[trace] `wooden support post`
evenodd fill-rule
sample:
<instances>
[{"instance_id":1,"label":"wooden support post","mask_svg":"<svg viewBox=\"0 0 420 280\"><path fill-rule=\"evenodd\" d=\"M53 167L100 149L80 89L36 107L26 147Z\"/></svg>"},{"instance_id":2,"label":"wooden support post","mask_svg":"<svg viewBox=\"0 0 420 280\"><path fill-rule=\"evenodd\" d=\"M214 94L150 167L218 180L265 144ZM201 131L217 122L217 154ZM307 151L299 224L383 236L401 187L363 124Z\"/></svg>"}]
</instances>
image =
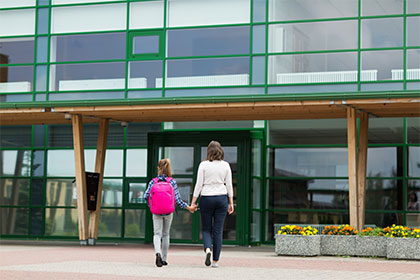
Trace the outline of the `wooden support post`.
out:
<instances>
[{"instance_id":1,"label":"wooden support post","mask_svg":"<svg viewBox=\"0 0 420 280\"><path fill-rule=\"evenodd\" d=\"M85 171L84 149L83 132L83 120L81 115L73 115L72 118L73 136L73 140L75 159L76 189L77 187L77 209L78 213L79 235L79 239L82 244L82 241L87 242L88 236L88 220L86 180Z\"/></svg>"},{"instance_id":2,"label":"wooden support post","mask_svg":"<svg viewBox=\"0 0 420 280\"><path fill-rule=\"evenodd\" d=\"M106 152L107 140L108 133L109 119L101 119L99 125L98 137L97 146L95 168L95 172L100 174L98 185L97 202L95 211L91 211L90 215L89 224L89 242L93 241L93 246L98 235L98 227L100 216L102 193L104 166Z\"/></svg>"},{"instance_id":3,"label":"wooden support post","mask_svg":"<svg viewBox=\"0 0 420 280\"><path fill-rule=\"evenodd\" d=\"M368 113L362 111L360 118L360 123L359 146L358 160L357 173L357 177L358 183L357 181L358 204L358 229L360 232L363 228L365 223L365 211L366 189L366 180L367 158L368 134L368 122L369 120Z\"/></svg>"},{"instance_id":4,"label":"wooden support post","mask_svg":"<svg viewBox=\"0 0 420 280\"><path fill-rule=\"evenodd\" d=\"M347 107L347 127L348 149L348 166L349 188L349 205L350 225L356 229L358 228L358 204L357 181L357 135L356 114L356 110L351 107Z\"/></svg>"}]
</instances>

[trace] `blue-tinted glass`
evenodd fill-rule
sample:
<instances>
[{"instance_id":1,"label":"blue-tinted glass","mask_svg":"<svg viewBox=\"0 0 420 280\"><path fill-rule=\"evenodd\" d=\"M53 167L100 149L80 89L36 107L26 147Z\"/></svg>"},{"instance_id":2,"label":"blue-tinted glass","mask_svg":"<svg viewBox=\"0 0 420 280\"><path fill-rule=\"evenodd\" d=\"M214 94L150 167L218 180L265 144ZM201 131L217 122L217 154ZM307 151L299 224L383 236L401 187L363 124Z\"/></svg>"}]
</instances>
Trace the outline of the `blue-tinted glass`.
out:
<instances>
[{"instance_id":1,"label":"blue-tinted glass","mask_svg":"<svg viewBox=\"0 0 420 280\"><path fill-rule=\"evenodd\" d=\"M36 67L36 91L46 91L47 85L47 66L45 65L39 65L37 66Z\"/></svg>"},{"instance_id":2,"label":"blue-tinted glass","mask_svg":"<svg viewBox=\"0 0 420 280\"><path fill-rule=\"evenodd\" d=\"M49 17L49 9L47 8L41 8L39 9L38 9L37 28L37 34L46 34L48 33Z\"/></svg>"},{"instance_id":3,"label":"blue-tinted glass","mask_svg":"<svg viewBox=\"0 0 420 280\"><path fill-rule=\"evenodd\" d=\"M254 57L253 56L252 65L252 83L253 85L257 85L264 84L265 82L265 57L263 56L258 56Z\"/></svg>"},{"instance_id":4,"label":"blue-tinted glass","mask_svg":"<svg viewBox=\"0 0 420 280\"><path fill-rule=\"evenodd\" d=\"M125 33L108 33L106 34L92 34L70 35L52 37L52 45L56 44L56 51L51 50L51 60L59 62L64 61L75 61L98 60L125 59L126 41L126 37Z\"/></svg>"},{"instance_id":5,"label":"blue-tinted glass","mask_svg":"<svg viewBox=\"0 0 420 280\"><path fill-rule=\"evenodd\" d=\"M167 52L169 57L192 56L228 55L239 54L249 54L249 26L237 26L235 27L201 28L176 30L168 30L168 48Z\"/></svg>"},{"instance_id":6,"label":"blue-tinted glass","mask_svg":"<svg viewBox=\"0 0 420 280\"><path fill-rule=\"evenodd\" d=\"M135 61L129 62L129 72L128 88L156 88L156 78L162 78L162 60L149 60L147 61Z\"/></svg>"},{"instance_id":7,"label":"blue-tinted glass","mask_svg":"<svg viewBox=\"0 0 420 280\"><path fill-rule=\"evenodd\" d=\"M1 76L1 82L6 83L4 88L3 86L1 91L8 92L27 92L31 91L32 87L33 75L33 66L11 66L7 67L0 67L0 73L7 73ZM12 84L8 88L8 82L20 82Z\"/></svg>"},{"instance_id":8,"label":"blue-tinted glass","mask_svg":"<svg viewBox=\"0 0 420 280\"><path fill-rule=\"evenodd\" d=\"M362 44L362 48L373 48L396 47L403 47L403 18L386 18L384 19L365 19L361 21Z\"/></svg>"},{"instance_id":9,"label":"blue-tinted glass","mask_svg":"<svg viewBox=\"0 0 420 280\"><path fill-rule=\"evenodd\" d=\"M253 22L264 22L266 18L266 0L253 0Z\"/></svg>"},{"instance_id":10,"label":"blue-tinted glass","mask_svg":"<svg viewBox=\"0 0 420 280\"><path fill-rule=\"evenodd\" d=\"M44 101L48 100L46 98L46 94L36 94L35 97L35 101Z\"/></svg>"},{"instance_id":11,"label":"blue-tinted glass","mask_svg":"<svg viewBox=\"0 0 420 280\"><path fill-rule=\"evenodd\" d=\"M137 36L133 38L133 54L143 54L158 53L159 51L159 36L155 35L157 36Z\"/></svg>"},{"instance_id":12,"label":"blue-tinted glass","mask_svg":"<svg viewBox=\"0 0 420 280\"><path fill-rule=\"evenodd\" d=\"M266 39L265 32L266 30L265 25L259 25L253 27L253 33L252 52L255 53L264 53L265 51L265 43Z\"/></svg>"},{"instance_id":13,"label":"blue-tinted glass","mask_svg":"<svg viewBox=\"0 0 420 280\"><path fill-rule=\"evenodd\" d=\"M34 125L34 147L44 147L45 143L44 144L45 136L45 126L43 125Z\"/></svg>"},{"instance_id":14,"label":"blue-tinted glass","mask_svg":"<svg viewBox=\"0 0 420 280\"><path fill-rule=\"evenodd\" d=\"M26 37L24 38L0 38L0 65L3 64L29 63L33 63L34 59L34 38L30 37Z\"/></svg>"},{"instance_id":15,"label":"blue-tinted glass","mask_svg":"<svg viewBox=\"0 0 420 280\"><path fill-rule=\"evenodd\" d=\"M48 52L48 37L38 37L37 40L37 50L36 61L39 63L47 62Z\"/></svg>"},{"instance_id":16,"label":"blue-tinted glass","mask_svg":"<svg viewBox=\"0 0 420 280\"><path fill-rule=\"evenodd\" d=\"M44 158L45 152L42 150L36 150L33 152L32 171L33 176L44 176Z\"/></svg>"},{"instance_id":17,"label":"blue-tinted glass","mask_svg":"<svg viewBox=\"0 0 420 280\"><path fill-rule=\"evenodd\" d=\"M32 190L31 194L32 198L32 205L35 206L39 206L43 205L43 192L44 188L43 183L44 185L44 180L42 179L32 179Z\"/></svg>"},{"instance_id":18,"label":"blue-tinted glass","mask_svg":"<svg viewBox=\"0 0 420 280\"><path fill-rule=\"evenodd\" d=\"M68 64L52 65L50 69L51 73L55 74L54 79L50 79L50 90L78 90L82 91L84 90L117 89L123 89L125 86L125 62L112 62L110 63L88 63Z\"/></svg>"},{"instance_id":19,"label":"blue-tinted glass","mask_svg":"<svg viewBox=\"0 0 420 280\"><path fill-rule=\"evenodd\" d=\"M348 177L348 173L347 148L283 148L281 149L274 149L271 153L269 171L270 176L283 177L316 177L320 176L325 177Z\"/></svg>"},{"instance_id":20,"label":"blue-tinted glass","mask_svg":"<svg viewBox=\"0 0 420 280\"><path fill-rule=\"evenodd\" d=\"M38 0L38 5L49 5L49 4L51 0Z\"/></svg>"},{"instance_id":21,"label":"blue-tinted glass","mask_svg":"<svg viewBox=\"0 0 420 280\"><path fill-rule=\"evenodd\" d=\"M31 211L31 227L30 234L33 235L41 235L42 233L42 225L43 227L42 218L42 212L43 212L42 208L32 208Z\"/></svg>"}]
</instances>

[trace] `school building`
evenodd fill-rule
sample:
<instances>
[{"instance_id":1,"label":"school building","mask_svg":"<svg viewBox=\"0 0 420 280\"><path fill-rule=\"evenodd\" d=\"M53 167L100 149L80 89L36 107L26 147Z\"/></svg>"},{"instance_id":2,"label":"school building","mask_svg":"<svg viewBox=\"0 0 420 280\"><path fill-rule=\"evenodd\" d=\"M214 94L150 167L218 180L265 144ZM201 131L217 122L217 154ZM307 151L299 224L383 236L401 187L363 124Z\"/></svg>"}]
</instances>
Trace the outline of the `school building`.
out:
<instances>
[{"instance_id":1,"label":"school building","mask_svg":"<svg viewBox=\"0 0 420 280\"><path fill-rule=\"evenodd\" d=\"M395 224L420 227L420 1L415 0L110 0L0 0L0 194L0 238L53 240L58 239L152 242L152 219L143 195L148 182L156 173L158 159L169 157L183 201L191 202L198 165L206 156L206 146L212 140L220 141L233 171L235 211L225 222L224 243L240 245L273 243L274 224L348 224L360 228L367 224L383 227ZM171 234L171 243L201 243L199 214L180 210L175 214ZM89 211L86 172L100 173L96 210Z\"/></svg>"}]
</instances>

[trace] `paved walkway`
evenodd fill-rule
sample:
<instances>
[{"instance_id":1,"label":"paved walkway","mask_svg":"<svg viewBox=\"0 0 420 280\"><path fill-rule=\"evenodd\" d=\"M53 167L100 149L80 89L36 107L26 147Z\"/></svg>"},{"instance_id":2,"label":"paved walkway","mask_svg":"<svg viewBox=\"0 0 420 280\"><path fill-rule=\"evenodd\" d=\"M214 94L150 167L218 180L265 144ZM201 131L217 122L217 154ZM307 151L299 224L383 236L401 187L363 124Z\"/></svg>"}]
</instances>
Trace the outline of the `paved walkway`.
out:
<instances>
[{"instance_id":1,"label":"paved walkway","mask_svg":"<svg viewBox=\"0 0 420 280\"><path fill-rule=\"evenodd\" d=\"M158 269L154 264L154 253L152 245L122 244L98 244L94 246L80 246L76 243L67 243L43 242L35 243L3 241L0 246L0 280L19 279L64 279L90 280L97 279L105 280L144 279L227 279L231 280L238 279L291 279L330 280L363 279L389 279L420 280L420 262L412 261L400 261L375 258L323 257L285 257L275 256L274 247L269 246L253 247L223 247L219 268L205 267L204 262L204 254L199 246L179 245L171 245L168 260L169 265Z\"/></svg>"}]
</instances>

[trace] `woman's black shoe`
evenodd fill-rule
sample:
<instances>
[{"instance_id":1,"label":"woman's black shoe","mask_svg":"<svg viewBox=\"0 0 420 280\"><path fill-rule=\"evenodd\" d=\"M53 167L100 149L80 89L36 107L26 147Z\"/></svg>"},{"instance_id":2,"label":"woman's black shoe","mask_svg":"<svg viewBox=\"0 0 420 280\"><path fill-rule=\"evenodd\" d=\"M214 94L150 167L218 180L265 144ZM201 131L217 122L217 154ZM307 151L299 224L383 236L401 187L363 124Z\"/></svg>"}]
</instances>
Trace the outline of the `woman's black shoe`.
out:
<instances>
[{"instance_id":1,"label":"woman's black shoe","mask_svg":"<svg viewBox=\"0 0 420 280\"><path fill-rule=\"evenodd\" d=\"M158 267L162 267L163 263L160 253L156 253L156 266Z\"/></svg>"},{"instance_id":2,"label":"woman's black shoe","mask_svg":"<svg viewBox=\"0 0 420 280\"><path fill-rule=\"evenodd\" d=\"M162 261L162 264L165 266L169 264L165 261Z\"/></svg>"}]
</instances>

